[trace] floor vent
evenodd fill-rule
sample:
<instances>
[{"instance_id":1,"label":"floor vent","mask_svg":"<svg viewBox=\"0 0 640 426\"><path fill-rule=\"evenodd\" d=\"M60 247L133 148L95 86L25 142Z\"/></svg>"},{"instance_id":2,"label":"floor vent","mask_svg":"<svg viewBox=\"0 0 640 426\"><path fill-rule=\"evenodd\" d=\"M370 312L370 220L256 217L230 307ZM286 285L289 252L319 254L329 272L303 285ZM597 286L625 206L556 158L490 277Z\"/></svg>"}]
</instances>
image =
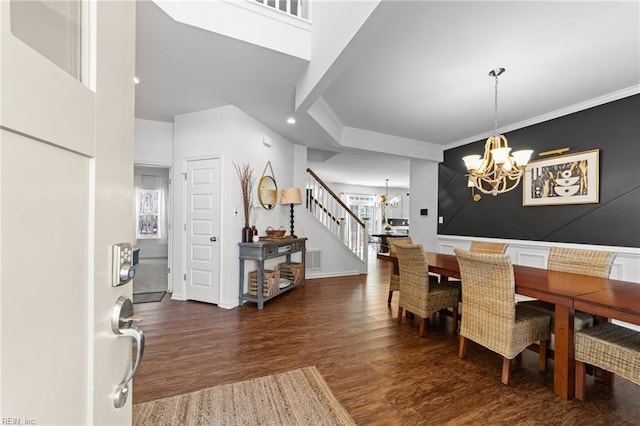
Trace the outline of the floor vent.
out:
<instances>
[{"instance_id":1,"label":"floor vent","mask_svg":"<svg viewBox=\"0 0 640 426\"><path fill-rule=\"evenodd\" d=\"M321 269L321 250L306 250L305 265L306 270L314 270Z\"/></svg>"}]
</instances>

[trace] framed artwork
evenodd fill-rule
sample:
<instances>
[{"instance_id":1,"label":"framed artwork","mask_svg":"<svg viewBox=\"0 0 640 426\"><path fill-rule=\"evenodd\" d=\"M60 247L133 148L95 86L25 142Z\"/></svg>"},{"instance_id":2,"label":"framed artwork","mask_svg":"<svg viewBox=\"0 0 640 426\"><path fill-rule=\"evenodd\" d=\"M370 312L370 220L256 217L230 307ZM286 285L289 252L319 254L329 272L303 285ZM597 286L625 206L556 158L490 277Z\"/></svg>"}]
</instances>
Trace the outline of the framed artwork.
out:
<instances>
[{"instance_id":1,"label":"framed artwork","mask_svg":"<svg viewBox=\"0 0 640 426\"><path fill-rule=\"evenodd\" d=\"M547 159L529 162L524 174L523 189L523 206L576 204L599 203L599 149L594 150L565 155Z\"/></svg>"}]
</instances>

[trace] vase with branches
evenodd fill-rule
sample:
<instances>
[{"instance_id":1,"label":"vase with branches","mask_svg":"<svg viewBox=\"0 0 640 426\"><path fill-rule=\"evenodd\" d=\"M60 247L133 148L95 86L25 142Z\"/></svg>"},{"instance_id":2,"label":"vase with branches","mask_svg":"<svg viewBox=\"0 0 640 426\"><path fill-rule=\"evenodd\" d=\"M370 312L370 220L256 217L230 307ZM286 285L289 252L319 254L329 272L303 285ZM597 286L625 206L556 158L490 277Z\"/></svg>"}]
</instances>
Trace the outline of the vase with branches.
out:
<instances>
[{"instance_id":1,"label":"vase with branches","mask_svg":"<svg viewBox=\"0 0 640 426\"><path fill-rule=\"evenodd\" d=\"M233 164L240 180L243 199L243 209L245 224L242 233L242 242L252 242L253 233L249 223L250 219L250 211L253 204L253 188L255 184L255 178L253 174L253 170L248 163L237 164L234 162Z\"/></svg>"}]
</instances>

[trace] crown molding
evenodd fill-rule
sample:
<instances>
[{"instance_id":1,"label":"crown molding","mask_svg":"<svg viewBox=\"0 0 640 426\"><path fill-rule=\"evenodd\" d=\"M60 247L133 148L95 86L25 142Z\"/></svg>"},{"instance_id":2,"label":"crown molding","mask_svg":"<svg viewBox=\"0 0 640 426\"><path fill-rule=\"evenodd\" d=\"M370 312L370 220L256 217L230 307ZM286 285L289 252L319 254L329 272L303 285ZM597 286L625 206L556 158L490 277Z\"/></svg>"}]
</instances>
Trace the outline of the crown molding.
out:
<instances>
[{"instance_id":1,"label":"crown molding","mask_svg":"<svg viewBox=\"0 0 640 426\"><path fill-rule=\"evenodd\" d=\"M540 115L515 123L499 128L498 133L502 134L519 129L551 120L557 118L615 101L640 93L640 85L636 85L598 97L576 104ZM494 134L492 130L487 132L472 136L444 146L444 150L451 149L485 139Z\"/></svg>"}]
</instances>

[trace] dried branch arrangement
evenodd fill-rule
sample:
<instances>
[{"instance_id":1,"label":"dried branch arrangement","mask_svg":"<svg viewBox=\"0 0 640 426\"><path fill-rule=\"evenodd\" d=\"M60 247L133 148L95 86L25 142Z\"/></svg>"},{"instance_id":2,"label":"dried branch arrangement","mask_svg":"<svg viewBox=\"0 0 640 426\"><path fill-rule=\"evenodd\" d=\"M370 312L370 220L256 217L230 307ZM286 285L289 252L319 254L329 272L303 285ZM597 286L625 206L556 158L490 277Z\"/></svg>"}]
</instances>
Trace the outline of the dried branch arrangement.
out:
<instances>
[{"instance_id":1,"label":"dried branch arrangement","mask_svg":"<svg viewBox=\"0 0 640 426\"><path fill-rule=\"evenodd\" d=\"M239 164L233 163L240 180L241 190L242 188L244 216L245 223L249 224L250 216L250 210L253 203L253 188L255 184L255 178L253 175L253 170L248 163Z\"/></svg>"}]
</instances>

